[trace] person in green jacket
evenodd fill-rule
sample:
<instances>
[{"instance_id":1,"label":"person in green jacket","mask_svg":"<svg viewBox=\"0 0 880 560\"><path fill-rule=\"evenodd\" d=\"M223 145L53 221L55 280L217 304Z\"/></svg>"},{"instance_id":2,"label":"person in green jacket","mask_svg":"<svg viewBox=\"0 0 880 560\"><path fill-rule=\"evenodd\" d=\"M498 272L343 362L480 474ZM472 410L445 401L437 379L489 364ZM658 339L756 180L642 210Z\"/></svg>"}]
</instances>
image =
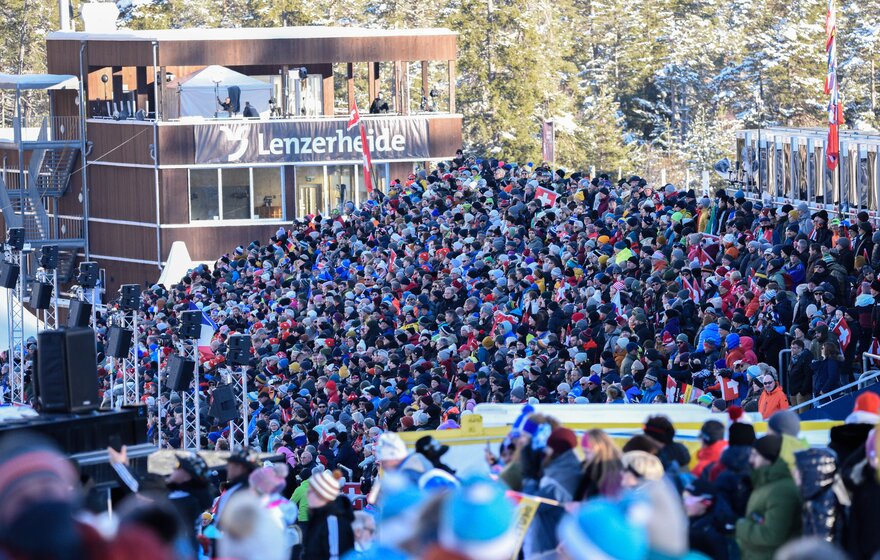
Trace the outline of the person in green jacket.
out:
<instances>
[{"instance_id":1,"label":"person in green jacket","mask_svg":"<svg viewBox=\"0 0 880 560\"><path fill-rule=\"evenodd\" d=\"M783 441L782 435L769 434L755 442L749 460L753 469L752 478L753 490L747 504L745 517L737 521L735 535L743 560L772 560L776 550L790 540L799 536L801 531L801 512L802 506L799 492L786 462L780 457Z\"/></svg>"}]
</instances>

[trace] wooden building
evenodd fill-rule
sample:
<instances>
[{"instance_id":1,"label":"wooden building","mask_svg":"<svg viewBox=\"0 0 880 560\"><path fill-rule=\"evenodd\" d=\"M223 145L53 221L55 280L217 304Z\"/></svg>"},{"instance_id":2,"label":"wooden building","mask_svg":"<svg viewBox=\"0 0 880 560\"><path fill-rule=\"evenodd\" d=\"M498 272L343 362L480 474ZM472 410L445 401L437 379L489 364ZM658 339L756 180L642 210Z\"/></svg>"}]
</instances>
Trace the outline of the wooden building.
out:
<instances>
[{"instance_id":1,"label":"wooden building","mask_svg":"<svg viewBox=\"0 0 880 560\"><path fill-rule=\"evenodd\" d=\"M83 92L67 89L51 92L52 118L84 117L83 173L73 173L51 218L79 221L85 244L78 257L99 261L111 294L121 283L154 283L174 241L183 241L195 261L212 261L237 245L255 239L264 240L294 218L339 207L340 199L360 204L366 200L357 130L348 131L349 107L356 100L371 140L375 182L383 188L394 178L406 179L415 167L431 160L450 159L461 145L462 120L455 107L456 33L445 29L383 30L348 28L300 27L296 28L121 31L108 34L53 32L47 37L48 72L80 77ZM381 91L388 111L369 115L369 106ZM245 118L247 104L253 118Z\"/></svg>"}]
</instances>

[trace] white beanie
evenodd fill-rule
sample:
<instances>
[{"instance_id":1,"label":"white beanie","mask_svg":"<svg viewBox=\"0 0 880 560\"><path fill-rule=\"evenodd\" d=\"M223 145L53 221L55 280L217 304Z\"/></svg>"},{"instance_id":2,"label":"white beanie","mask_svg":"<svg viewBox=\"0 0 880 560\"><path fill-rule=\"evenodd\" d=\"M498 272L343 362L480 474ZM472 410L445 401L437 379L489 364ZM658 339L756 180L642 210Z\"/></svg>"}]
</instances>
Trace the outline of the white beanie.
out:
<instances>
[{"instance_id":1,"label":"white beanie","mask_svg":"<svg viewBox=\"0 0 880 560\"><path fill-rule=\"evenodd\" d=\"M340 492L340 482L334 477L332 472L325 470L313 475L310 479L309 488L313 490L317 495L329 502L335 500Z\"/></svg>"},{"instance_id":2,"label":"white beanie","mask_svg":"<svg viewBox=\"0 0 880 560\"><path fill-rule=\"evenodd\" d=\"M379 438L376 447L375 454L378 461L392 461L405 459L408 455L405 444L398 434L389 432L390 433L383 433Z\"/></svg>"}]
</instances>

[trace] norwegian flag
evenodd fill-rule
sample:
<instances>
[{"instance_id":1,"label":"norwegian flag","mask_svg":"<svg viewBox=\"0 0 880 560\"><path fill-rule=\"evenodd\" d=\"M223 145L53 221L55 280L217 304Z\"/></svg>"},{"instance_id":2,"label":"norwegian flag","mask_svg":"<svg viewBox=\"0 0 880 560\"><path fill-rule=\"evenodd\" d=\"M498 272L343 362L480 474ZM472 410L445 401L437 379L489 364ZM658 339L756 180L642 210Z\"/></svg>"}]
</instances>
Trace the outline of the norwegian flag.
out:
<instances>
[{"instance_id":1,"label":"norwegian flag","mask_svg":"<svg viewBox=\"0 0 880 560\"><path fill-rule=\"evenodd\" d=\"M852 336L852 332L845 319L843 317L832 330L838 337L838 339L842 352L845 352L851 341Z\"/></svg>"},{"instance_id":2,"label":"norwegian flag","mask_svg":"<svg viewBox=\"0 0 880 560\"><path fill-rule=\"evenodd\" d=\"M539 186L536 190L534 199L541 202L543 206L548 207L554 207L558 194L551 190Z\"/></svg>"},{"instance_id":3,"label":"norwegian flag","mask_svg":"<svg viewBox=\"0 0 880 560\"><path fill-rule=\"evenodd\" d=\"M672 403L677 402L678 398L678 384L672 376L667 376L666 385L666 392L665 390L666 398L668 403Z\"/></svg>"},{"instance_id":4,"label":"norwegian flag","mask_svg":"<svg viewBox=\"0 0 880 560\"><path fill-rule=\"evenodd\" d=\"M371 177L371 158L366 133L366 129L360 117L356 102L353 102L350 112L350 118L348 122L347 131L357 126L359 127L361 140L364 174L364 183L368 193L372 193L373 187Z\"/></svg>"},{"instance_id":5,"label":"norwegian flag","mask_svg":"<svg viewBox=\"0 0 880 560\"><path fill-rule=\"evenodd\" d=\"M739 397L739 385L737 381L731 378L725 378L721 376L717 376L717 380L721 388L722 395L722 399L726 401L733 401Z\"/></svg>"},{"instance_id":6,"label":"norwegian flag","mask_svg":"<svg viewBox=\"0 0 880 560\"><path fill-rule=\"evenodd\" d=\"M682 277L682 286L688 293L690 298L696 303L700 302L704 293L703 289L701 288L699 284L695 279L690 281Z\"/></svg>"}]
</instances>

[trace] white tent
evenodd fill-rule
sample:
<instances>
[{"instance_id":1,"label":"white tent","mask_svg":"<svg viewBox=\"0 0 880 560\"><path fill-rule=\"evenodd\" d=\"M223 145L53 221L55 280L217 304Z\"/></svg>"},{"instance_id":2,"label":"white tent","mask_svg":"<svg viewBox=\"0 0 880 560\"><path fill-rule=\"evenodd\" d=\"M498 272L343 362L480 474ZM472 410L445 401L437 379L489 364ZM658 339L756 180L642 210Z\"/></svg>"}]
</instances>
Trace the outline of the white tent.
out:
<instances>
[{"instance_id":1,"label":"white tent","mask_svg":"<svg viewBox=\"0 0 880 560\"><path fill-rule=\"evenodd\" d=\"M193 261L186 245L184 241L176 241L172 243L166 263L156 284L169 288L173 285L179 283L184 276L191 270L201 264L206 264L208 268L212 268L212 263L205 261Z\"/></svg>"},{"instance_id":2,"label":"white tent","mask_svg":"<svg viewBox=\"0 0 880 560\"><path fill-rule=\"evenodd\" d=\"M167 107L169 118L194 117L213 117L220 109L217 99L224 100L228 95L228 87L237 86L240 90L240 112L248 101L262 116L269 115L269 101L273 94L272 84L241 74L223 66L213 65L170 82L166 87L166 91L170 97Z\"/></svg>"},{"instance_id":3,"label":"white tent","mask_svg":"<svg viewBox=\"0 0 880 560\"><path fill-rule=\"evenodd\" d=\"M6 350L10 347L7 306L7 302L9 290L4 289L0 289L0 350ZM24 336L25 340L29 337L37 335L38 329L38 319L26 307L24 310Z\"/></svg>"}]
</instances>

